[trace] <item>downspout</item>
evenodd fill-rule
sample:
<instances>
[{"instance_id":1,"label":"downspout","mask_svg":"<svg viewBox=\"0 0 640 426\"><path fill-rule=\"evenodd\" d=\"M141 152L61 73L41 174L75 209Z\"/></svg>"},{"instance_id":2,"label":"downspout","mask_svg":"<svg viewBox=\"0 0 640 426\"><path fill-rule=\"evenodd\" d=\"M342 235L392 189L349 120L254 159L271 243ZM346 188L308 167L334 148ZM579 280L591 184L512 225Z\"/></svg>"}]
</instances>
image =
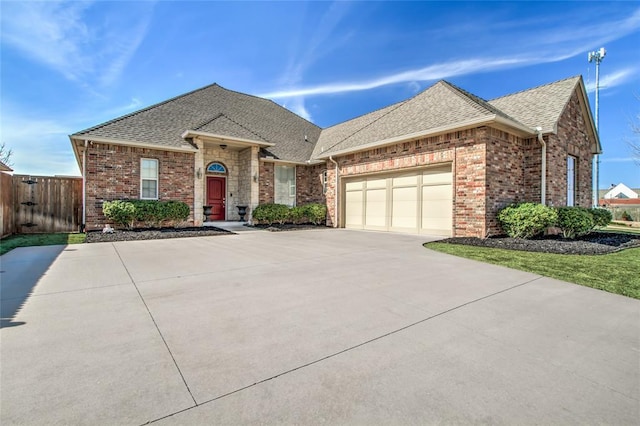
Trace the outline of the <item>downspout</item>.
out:
<instances>
[{"instance_id":1,"label":"downspout","mask_svg":"<svg viewBox=\"0 0 640 426\"><path fill-rule=\"evenodd\" d=\"M338 188L339 167L337 162L331 157L333 156L329 156L329 160L333 163L335 164L336 171L335 176L335 184L334 205L334 227L338 227Z\"/></svg>"},{"instance_id":2,"label":"downspout","mask_svg":"<svg viewBox=\"0 0 640 426\"><path fill-rule=\"evenodd\" d=\"M82 232L86 232L86 153L88 146L88 140L84 140L84 144L82 166L82 228Z\"/></svg>"},{"instance_id":3,"label":"downspout","mask_svg":"<svg viewBox=\"0 0 640 426\"><path fill-rule=\"evenodd\" d=\"M546 171L547 159L546 150L547 146L542 136L542 127L536 127L537 137L542 147L541 160L541 204L546 205Z\"/></svg>"}]
</instances>

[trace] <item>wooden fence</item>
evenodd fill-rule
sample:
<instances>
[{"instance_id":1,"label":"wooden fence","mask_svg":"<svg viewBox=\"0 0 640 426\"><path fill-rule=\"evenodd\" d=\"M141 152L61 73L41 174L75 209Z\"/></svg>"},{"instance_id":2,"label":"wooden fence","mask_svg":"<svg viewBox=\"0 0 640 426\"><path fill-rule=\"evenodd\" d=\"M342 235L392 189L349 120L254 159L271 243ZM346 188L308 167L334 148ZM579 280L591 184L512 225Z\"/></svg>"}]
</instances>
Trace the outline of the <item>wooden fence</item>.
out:
<instances>
[{"instance_id":1,"label":"wooden fence","mask_svg":"<svg viewBox=\"0 0 640 426\"><path fill-rule=\"evenodd\" d=\"M15 233L13 195L12 176L7 173L0 172L0 237L2 237Z\"/></svg>"},{"instance_id":2,"label":"wooden fence","mask_svg":"<svg viewBox=\"0 0 640 426\"><path fill-rule=\"evenodd\" d=\"M8 192L4 176L2 182L3 229L1 235L7 235L11 233L25 234L30 233L75 232L80 231L82 224L82 179L71 177L55 177L20 175L12 175L11 180L11 187ZM12 216L6 220L4 216Z\"/></svg>"}]
</instances>

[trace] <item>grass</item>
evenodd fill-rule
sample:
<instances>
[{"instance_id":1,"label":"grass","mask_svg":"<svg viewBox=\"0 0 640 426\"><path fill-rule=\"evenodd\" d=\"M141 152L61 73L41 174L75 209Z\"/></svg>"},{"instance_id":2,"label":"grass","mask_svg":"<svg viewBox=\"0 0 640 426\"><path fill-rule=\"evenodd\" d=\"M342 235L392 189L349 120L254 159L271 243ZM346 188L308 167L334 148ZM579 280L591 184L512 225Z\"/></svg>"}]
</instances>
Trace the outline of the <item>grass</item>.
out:
<instances>
[{"instance_id":1,"label":"grass","mask_svg":"<svg viewBox=\"0 0 640 426\"><path fill-rule=\"evenodd\" d=\"M454 255L484 262L500 265L529 272L634 298L640 299L640 248L633 248L606 255L567 255L518 251L433 242L425 244L427 248Z\"/></svg>"},{"instance_id":2,"label":"grass","mask_svg":"<svg viewBox=\"0 0 640 426\"><path fill-rule=\"evenodd\" d=\"M52 245L63 245L84 243L86 235L83 233L57 233L53 234L30 234L14 235L0 240L0 256L16 248L21 247Z\"/></svg>"},{"instance_id":3,"label":"grass","mask_svg":"<svg viewBox=\"0 0 640 426\"><path fill-rule=\"evenodd\" d=\"M632 227L629 225L622 223L613 222L613 223L609 225L601 231L608 232L625 233L629 234L633 234L637 235L640 234L640 227Z\"/></svg>"}]
</instances>

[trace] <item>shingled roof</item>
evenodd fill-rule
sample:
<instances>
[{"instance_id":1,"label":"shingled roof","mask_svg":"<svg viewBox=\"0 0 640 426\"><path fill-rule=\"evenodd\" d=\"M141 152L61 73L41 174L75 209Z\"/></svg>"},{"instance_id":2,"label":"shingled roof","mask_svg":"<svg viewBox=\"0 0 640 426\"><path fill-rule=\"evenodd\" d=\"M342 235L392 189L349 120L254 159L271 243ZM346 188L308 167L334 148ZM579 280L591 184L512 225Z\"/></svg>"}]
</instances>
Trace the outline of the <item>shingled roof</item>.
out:
<instances>
[{"instance_id":1,"label":"shingled roof","mask_svg":"<svg viewBox=\"0 0 640 426\"><path fill-rule=\"evenodd\" d=\"M409 135L455 127L462 127L471 123L488 122L499 118L525 131L532 131L517 121L484 100L445 81L440 81L408 100L323 130L313 156L322 157L375 143L382 142Z\"/></svg>"},{"instance_id":2,"label":"shingled roof","mask_svg":"<svg viewBox=\"0 0 640 426\"><path fill-rule=\"evenodd\" d=\"M555 132L557 123L568 102L581 79L580 75L570 78L547 84L491 100L489 104L495 107L524 124L532 128L541 127L543 133Z\"/></svg>"},{"instance_id":3,"label":"shingled roof","mask_svg":"<svg viewBox=\"0 0 640 426\"><path fill-rule=\"evenodd\" d=\"M541 127L544 133L555 132L560 117L576 88L580 83L584 92L582 78L578 76L501 97L488 102L446 81L439 81L414 97L330 127L323 129L270 100L229 90L215 84L205 87L71 135L75 139L103 138L109 140L155 145L169 149L194 149L183 137L187 131L200 132L264 144L262 148L263 155L287 161L302 162L395 142L412 137L494 122L499 122L527 135L533 135L535 127ZM585 98L587 113L589 101Z\"/></svg>"},{"instance_id":4,"label":"shingled roof","mask_svg":"<svg viewBox=\"0 0 640 426\"><path fill-rule=\"evenodd\" d=\"M181 136L187 129L262 142L277 144L266 149L266 153L276 158L302 162L308 160L320 134L319 127L270 100L225 89L217 84L213 84L85 130L73 134L71 138L100 138L156 145L160 147L177 148L189 146Z\"/></svg>"}]
</instances>

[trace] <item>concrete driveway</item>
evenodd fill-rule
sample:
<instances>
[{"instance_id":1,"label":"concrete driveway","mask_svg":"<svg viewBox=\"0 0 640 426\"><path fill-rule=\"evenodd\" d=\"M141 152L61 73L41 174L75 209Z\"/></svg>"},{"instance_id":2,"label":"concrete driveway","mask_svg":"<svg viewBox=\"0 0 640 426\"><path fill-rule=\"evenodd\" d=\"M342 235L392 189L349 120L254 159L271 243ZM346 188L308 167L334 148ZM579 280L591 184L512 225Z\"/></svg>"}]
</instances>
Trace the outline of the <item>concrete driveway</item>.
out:
<instances>
[{"instance_id":1,"label":"concrete driveway","mask_svg":"<svg viewBox=\"0 0 640 426\"><path fill-rule=\"evenodd\" d=\"M461 259L422 248L425 237L340 230L320 230L276 233L259 232L215 237L15 249L1 258L2 299L0 424L247 424L414 424L437 423L543 424L637 424L640 413L640 301L526 273Z\"/></svg>"}]
</instances>

